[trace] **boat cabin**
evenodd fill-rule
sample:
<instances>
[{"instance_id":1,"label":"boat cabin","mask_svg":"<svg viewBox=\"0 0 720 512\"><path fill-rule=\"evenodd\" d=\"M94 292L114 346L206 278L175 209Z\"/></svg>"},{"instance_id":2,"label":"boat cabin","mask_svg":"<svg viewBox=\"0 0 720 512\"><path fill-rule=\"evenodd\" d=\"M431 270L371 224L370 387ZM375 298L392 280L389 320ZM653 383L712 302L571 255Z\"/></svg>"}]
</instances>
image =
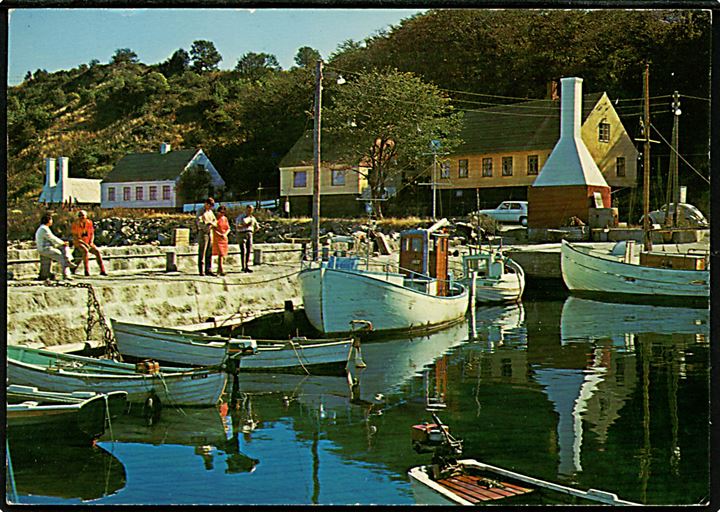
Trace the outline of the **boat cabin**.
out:
<instances>
[{"instance_id":1,"label":"boat cabin","mask_svg":"<svg viewBox=\"0 0 720 512\"><path fill-rule=\"evenodd\" d=\"M399 260L400 272L413 281L426 282L431 278L436 283L437 289L435 294L439 296L448 296L448 248L449 234L442 232L437 232L443 224L441 220L429 229L415 229L403 231L400 235L400 255Z\"/></svg>"},{"instance_id":2,"label":"boat cabin","mask_svg":"<svg viewBox=\"0 0 720 512\"><path fill-rule=\"evenodd\" d=\"M488 252L485 251L463 256L463 276L469 277L471 272L476 272L476 276L480 278L500 279L505 272L505 266L503 254L495 250Z\"/></svg>"}]
</instances>

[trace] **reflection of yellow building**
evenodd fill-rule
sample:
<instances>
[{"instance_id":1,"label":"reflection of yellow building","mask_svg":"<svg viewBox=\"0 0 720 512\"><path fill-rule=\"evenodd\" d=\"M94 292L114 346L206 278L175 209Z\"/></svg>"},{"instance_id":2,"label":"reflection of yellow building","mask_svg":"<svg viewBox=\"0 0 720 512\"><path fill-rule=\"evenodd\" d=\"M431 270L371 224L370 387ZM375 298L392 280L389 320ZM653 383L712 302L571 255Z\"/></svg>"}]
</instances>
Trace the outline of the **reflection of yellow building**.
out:
<instances>
[{"instance_id":1,"label":"reflection of yellow building","mask_svg":"<svg viewBox=\"0 0 720 512\"><path fill-rule=\"evenodd\" d=\"M322 162L320 173L321 216L355 215L364 212L364 203L358 200L369 185L365 176L366 168L359 164L349 165L340 161L331 137L323 137L321 150ZM291 215L312 215L313 177L313 147L312 132L306 132L295 144L280 163L280 196L290 198Z\"/></svg>"},{"instance_id":2,"label":"reflection of yellow building","mask_svg":"<svg viewBox=\"0 0 720 512\"><path fill-rule=\"evenodd\" d=\"M523 200L527 198L527 187L533 184L560 136L560 104L558 100L543 99L468 111L465 115L461 136L463 143L441 165L436 177L442 196L445 213L464 213L475 208L479 199L481 207L491 207L506 199ZM620 188L637 186L637 150L606 93L596 93L583 96L581 137L610 187Z\"/></svg>"}]
</instances>

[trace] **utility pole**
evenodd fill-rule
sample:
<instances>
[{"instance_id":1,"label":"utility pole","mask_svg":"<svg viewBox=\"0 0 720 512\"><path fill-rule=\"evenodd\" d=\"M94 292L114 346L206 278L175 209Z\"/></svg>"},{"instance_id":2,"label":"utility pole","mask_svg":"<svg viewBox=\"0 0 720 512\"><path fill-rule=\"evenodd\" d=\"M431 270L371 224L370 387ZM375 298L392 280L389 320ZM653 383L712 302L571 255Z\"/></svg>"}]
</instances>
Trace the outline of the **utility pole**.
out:
<instances>
[{"instance_id":1,"label":"utility pole","mask_svg":"<svg viewBox=\"0 0 720 512\"><path fill-rule=\"evenodd\" d=\"M261 182L260 183L257 189L256 209L260 209L261 205L262 198L261 193L264 188Z\"/></svg>"},{"instance_id":2,"label":"utility pole","mask_svg":"<svg viewBox=\"0 0 720 512\"><path fill-rule=\"evenodd\" d=\"M672 223L673 227L678 225L678 214L680 198L680 190L678 168L679 127L679 116L681 115L680 104L680 97L678 91L674 91L672 107L674 115L673 124L671 161L672 183L672 201L674 204L674 210Z\"/></svg>"},{"instance_id":3,"label":"utility pole","mask_svg":"<svg viewBox=\"0 0 720 512\"><path fill-rule=\"evenodd\" d=\"M649 208L650 172L650 115L649 92L649 64L647 61L645 65L643 94L644 98L644 162L643 193L643 233L644 247L645 251L652 251L652 245L650 229Z\"/></svg>"},{"instance_id":4,"label":"utility pole","mask_svg":"<svg viewBox=\"0 0 720 512\"><path fill-rule=\"evenodd\" d=\"M322 60L318 59L316 63L316 70L315 74L316 82L315 94L314 127L313 135L314 145L313 180L313 199L311 231L312 245L312 261L317 260L319 255L319 229L320 207L320 179L321 157L321 124L323 64Z\"/></svg>"},{"instance_id":5,"label":"utility pole","mask_svg":"<svg viewBox=\"0 0 720 512\"><path fill-rule=\"evenodd\" d=\"M438 150L441 146L440 140L432 140L430 144L433 158L431 182L429 183L418 183L418 185L432 186L432 217L433 221L437 220L436 214L437 214L437 175L437 160ZM448 153L443 153L441 154L445 155Z\"/></svg>"}]
</instances>

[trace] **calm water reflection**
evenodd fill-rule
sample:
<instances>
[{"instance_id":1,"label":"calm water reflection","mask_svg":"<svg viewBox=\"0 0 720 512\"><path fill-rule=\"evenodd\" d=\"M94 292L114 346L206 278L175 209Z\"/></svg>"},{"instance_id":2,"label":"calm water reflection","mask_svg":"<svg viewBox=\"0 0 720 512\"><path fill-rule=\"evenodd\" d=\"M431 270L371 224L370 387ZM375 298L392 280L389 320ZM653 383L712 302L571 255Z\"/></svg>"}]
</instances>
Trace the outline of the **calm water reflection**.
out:
<instances>
[{"instance_id":1,"label":"calm water reflection","mask_svg":"<svg viewBox=\"0 0 720 512\"><path fill-rule=\"evenodd\" d=\"M67 489L67 475L47 464L30 465L13 455L19 500L23 503L75 503L83 500L106 504L278 504L415 503L406 474L408 468L429 460L411 451L409 426L430 419L425 407L432 405L457 436L465 439L465 455L541 478L616 492L621 498L648 503L699 503L709 495L708 445L709 319L708 310L614 304L569 297L563 301L533 301L519 306L478 308L468 321L429 337L368 343L362 347L367 369L354 371L352 386L343 378L264 375L241 376L242 398L236 406L178 411L165 410L159 423L147 427L136 417L120 417L99 444L109 461L91 471L95 479L77 483L81 490ZM55 453L71 465L98 464L98 447L84 453Z\"/></svg>"}]
</instances>

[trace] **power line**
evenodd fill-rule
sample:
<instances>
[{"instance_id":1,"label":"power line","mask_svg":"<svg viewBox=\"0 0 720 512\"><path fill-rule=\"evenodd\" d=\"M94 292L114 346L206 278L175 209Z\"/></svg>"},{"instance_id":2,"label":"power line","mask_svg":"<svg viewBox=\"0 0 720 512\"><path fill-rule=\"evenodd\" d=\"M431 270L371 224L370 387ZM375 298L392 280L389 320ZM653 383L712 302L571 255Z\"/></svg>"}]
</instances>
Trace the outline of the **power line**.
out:
<instances>
[{"instance_id":1,"label":"power line","mask_svg":"<svg viewBox=\"0 0 720 512\"><path fill-rule=\"evenodd\" d=\"M697 174L710 185L710 180L702 174L689 163L663 136L655 126L651 122L650 125L660 137L664 143L668 145L671 149L687 166Z\"/></svg>"}]
</instances>

